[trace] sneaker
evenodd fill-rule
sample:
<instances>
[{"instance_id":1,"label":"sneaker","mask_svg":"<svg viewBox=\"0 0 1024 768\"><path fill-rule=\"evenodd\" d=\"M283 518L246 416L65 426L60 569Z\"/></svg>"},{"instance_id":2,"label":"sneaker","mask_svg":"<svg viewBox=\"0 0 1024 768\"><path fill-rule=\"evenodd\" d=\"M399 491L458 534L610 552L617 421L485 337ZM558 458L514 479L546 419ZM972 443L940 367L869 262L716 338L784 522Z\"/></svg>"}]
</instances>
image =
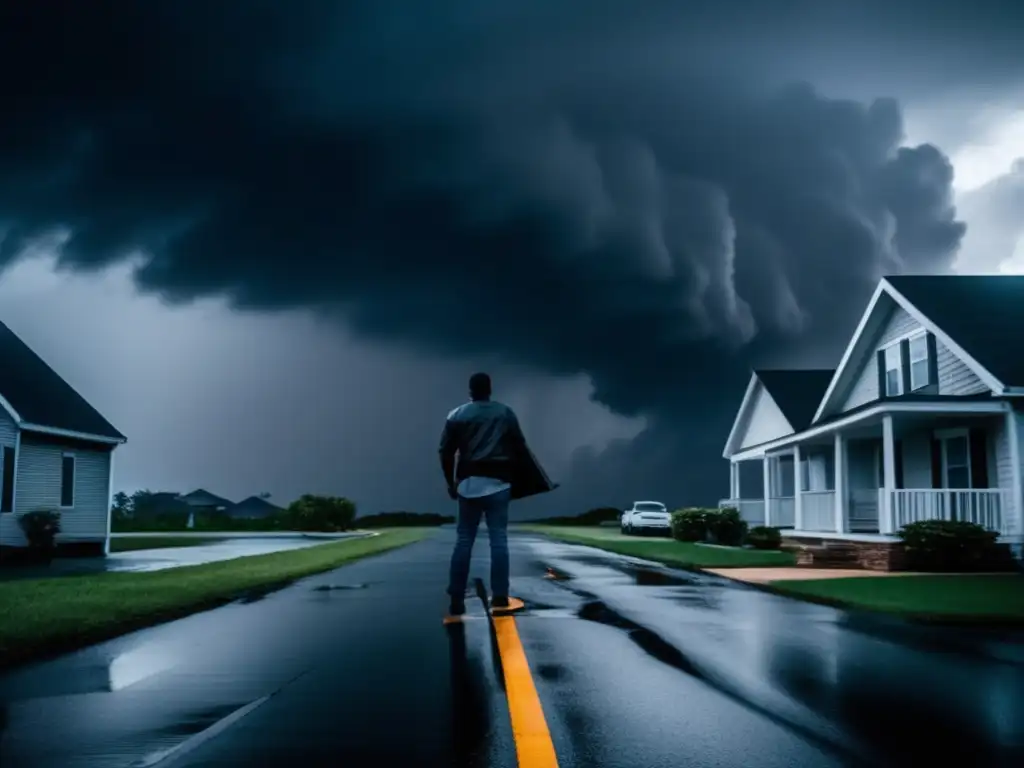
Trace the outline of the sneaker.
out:
<instances>
[{"instance_id":1,"label":"sneaker","mask_svg":"<svg viewBox=\"0 0 1024 768\"><path fill-rule=\"evenodd\" d=\"M449 615L454 616L460 616L466 613L466 608L464 599L452 597L450 601L449 610Z\"/></svg>"},{"instance_id":2,"label":"sneaker","mask_svg":"<svg viewBox=\"0 0 1024 768\"><path fill-rule=\"evenodd\" d=\"M492 608L509 608L509 598L506 596L494 596L491 602Z\"/></svg>"}]
</instances>

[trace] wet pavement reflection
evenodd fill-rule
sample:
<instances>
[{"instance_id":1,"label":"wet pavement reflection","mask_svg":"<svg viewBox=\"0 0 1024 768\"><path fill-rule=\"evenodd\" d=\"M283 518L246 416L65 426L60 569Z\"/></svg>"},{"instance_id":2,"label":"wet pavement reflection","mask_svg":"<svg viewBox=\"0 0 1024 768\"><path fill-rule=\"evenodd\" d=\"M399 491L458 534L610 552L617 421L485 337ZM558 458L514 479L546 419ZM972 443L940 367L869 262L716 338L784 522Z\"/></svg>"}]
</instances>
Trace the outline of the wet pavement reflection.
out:
<instances>
[{"instance_id":1,"label":"wet pavement reflection","mask_svg":"<svg viewBox=\"0 0 1024 768\"><path fill-rule=\"evenodd\" d=\"M628 557L595 555L579 548L545 541L531 541L534 554L562 576L555 584L584 597L579 616L621 628L652 657L703 681L803 733L807 739L824 742L873 764L918 765L923 750L971 766L1019 766L1024 764L1024 632L916 625L885 617L851 613L783 598L717 577L669 570Z\"/></svg>"}]
</instances>

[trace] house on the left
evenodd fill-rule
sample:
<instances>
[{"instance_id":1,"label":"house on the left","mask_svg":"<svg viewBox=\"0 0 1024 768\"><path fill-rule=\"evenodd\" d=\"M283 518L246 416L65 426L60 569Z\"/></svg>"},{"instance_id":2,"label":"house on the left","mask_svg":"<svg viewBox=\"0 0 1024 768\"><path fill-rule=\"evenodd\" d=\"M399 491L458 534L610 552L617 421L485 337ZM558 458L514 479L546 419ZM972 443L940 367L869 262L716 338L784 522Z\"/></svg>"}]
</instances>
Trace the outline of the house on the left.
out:
<instances>
[{"instance_id":1,"label":"house on the left","mask_svg":"<svg viewBox=\"0 0 1024 768\"><path fill-rule=\"evenodd\" d=\"M127 440L115 427L3 323L0 321L0 549L27 545L17 517L33 510L45 509L60 512L62 532L57 537L58 549L70 554L97 555L109 553L111 500L115 448Z\"/></svg>"}]
</instances>

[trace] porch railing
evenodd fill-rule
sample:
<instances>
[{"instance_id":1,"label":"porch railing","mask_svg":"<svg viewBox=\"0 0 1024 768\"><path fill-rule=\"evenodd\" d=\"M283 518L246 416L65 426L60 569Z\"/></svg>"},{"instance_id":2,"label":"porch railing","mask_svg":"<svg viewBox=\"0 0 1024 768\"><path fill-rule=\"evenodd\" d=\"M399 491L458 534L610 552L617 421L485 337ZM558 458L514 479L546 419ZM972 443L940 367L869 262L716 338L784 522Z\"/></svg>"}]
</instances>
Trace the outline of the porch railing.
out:
<instances>
[{"instance_id":1,"label":"porch railing","mask_svg":"<svg viewBox=\"0 0 1024 768\"><path fill-rule=\"evenodd\" d=\"M906 524L926 520L957 520L975 523L1004 535L1010 534L1007 511L1009 500L1009 489L897 489L892 491L892 529L894 533Z\"/></svg>"},{"instance_id":2,"label":"porch railing","mask_svg":"<svg viewBox=\"0 0 1024 768\"><path fill-rule=\"evenodd\" d=\"M741 518L748 523L751 527L755 526L764 525L765 516L763 499L727 499L719 501L719 508L732 507L739 510Z\"/></svg>"},{"instance_id":3,"label":"porch railing","mask_svg":"<svg viewBox=\"0 0 1024 768\"><path fill-rule=\"evenodd\" d=\"M836 530L835 523L835 491L809 491L801 493L802 529L809 531L833 532Z\"/></svg>"},{"instance_id":4,"label":"porch railing","mask_svg":"<svg viewBox=\"0 0 1024 768\"><path fill-rule=\"evenodd\" d=\"M790 496L788 497L774 497L770 499L771 507L771 523L772 527L786 528L793 528L795 525L795 504L794 497Z\"/></svg>"}]
</instances>

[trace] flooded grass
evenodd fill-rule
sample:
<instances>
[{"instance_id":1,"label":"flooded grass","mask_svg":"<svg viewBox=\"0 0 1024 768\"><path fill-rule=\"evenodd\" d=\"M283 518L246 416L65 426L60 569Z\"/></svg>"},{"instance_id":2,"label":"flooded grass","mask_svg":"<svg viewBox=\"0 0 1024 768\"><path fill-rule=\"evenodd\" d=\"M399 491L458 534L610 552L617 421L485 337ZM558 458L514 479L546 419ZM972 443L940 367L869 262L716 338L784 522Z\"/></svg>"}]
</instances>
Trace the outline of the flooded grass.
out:
<instances>
[{"instance_id":1,"label":"flooded grass","mask_svg":"<svg viewBox=\"0 0 1024 768\"><path fill-rule=\"evenodd\" d=\"M0 605L3 609L3 620L0 624L0 668L85 646L135 630L286 586L295 580L336 568L349 562L416 542L435 529L407 528L381 531L379 536L346 540L310 547L146 573L110 573L61 578L27 579L0 583Z\"/></svg>"},{"instance_id":2,"label":"flooded grass","mask_svg":"<svg viewBox=\"0 0 1024 768\"><path fill-rule=\"evenodd\" d=\"M990 624L1024 624L1024 576L1017 574L951 574L947 575L918 575L845 578L771 582L768 586L774 591L789 596L835 606L879 611L926 621Z\"/></svg>"},{"instance_id":3,"label":"flooded grass","mask_svg":"<svg viewBox=\"0 0 1024 768\"><path fill-rule=\"evenodd\" d=\"M795 556L789 552L754 550L739 548L711 546L676 541L670 538L642 539L623 535L617 528L574 526L552 526L542 524L518 525L515 529L541 534L562 541L590 546L621 554L653 561L680 568L779 567L795 566Z\"/></svg>"}]
</instances>

